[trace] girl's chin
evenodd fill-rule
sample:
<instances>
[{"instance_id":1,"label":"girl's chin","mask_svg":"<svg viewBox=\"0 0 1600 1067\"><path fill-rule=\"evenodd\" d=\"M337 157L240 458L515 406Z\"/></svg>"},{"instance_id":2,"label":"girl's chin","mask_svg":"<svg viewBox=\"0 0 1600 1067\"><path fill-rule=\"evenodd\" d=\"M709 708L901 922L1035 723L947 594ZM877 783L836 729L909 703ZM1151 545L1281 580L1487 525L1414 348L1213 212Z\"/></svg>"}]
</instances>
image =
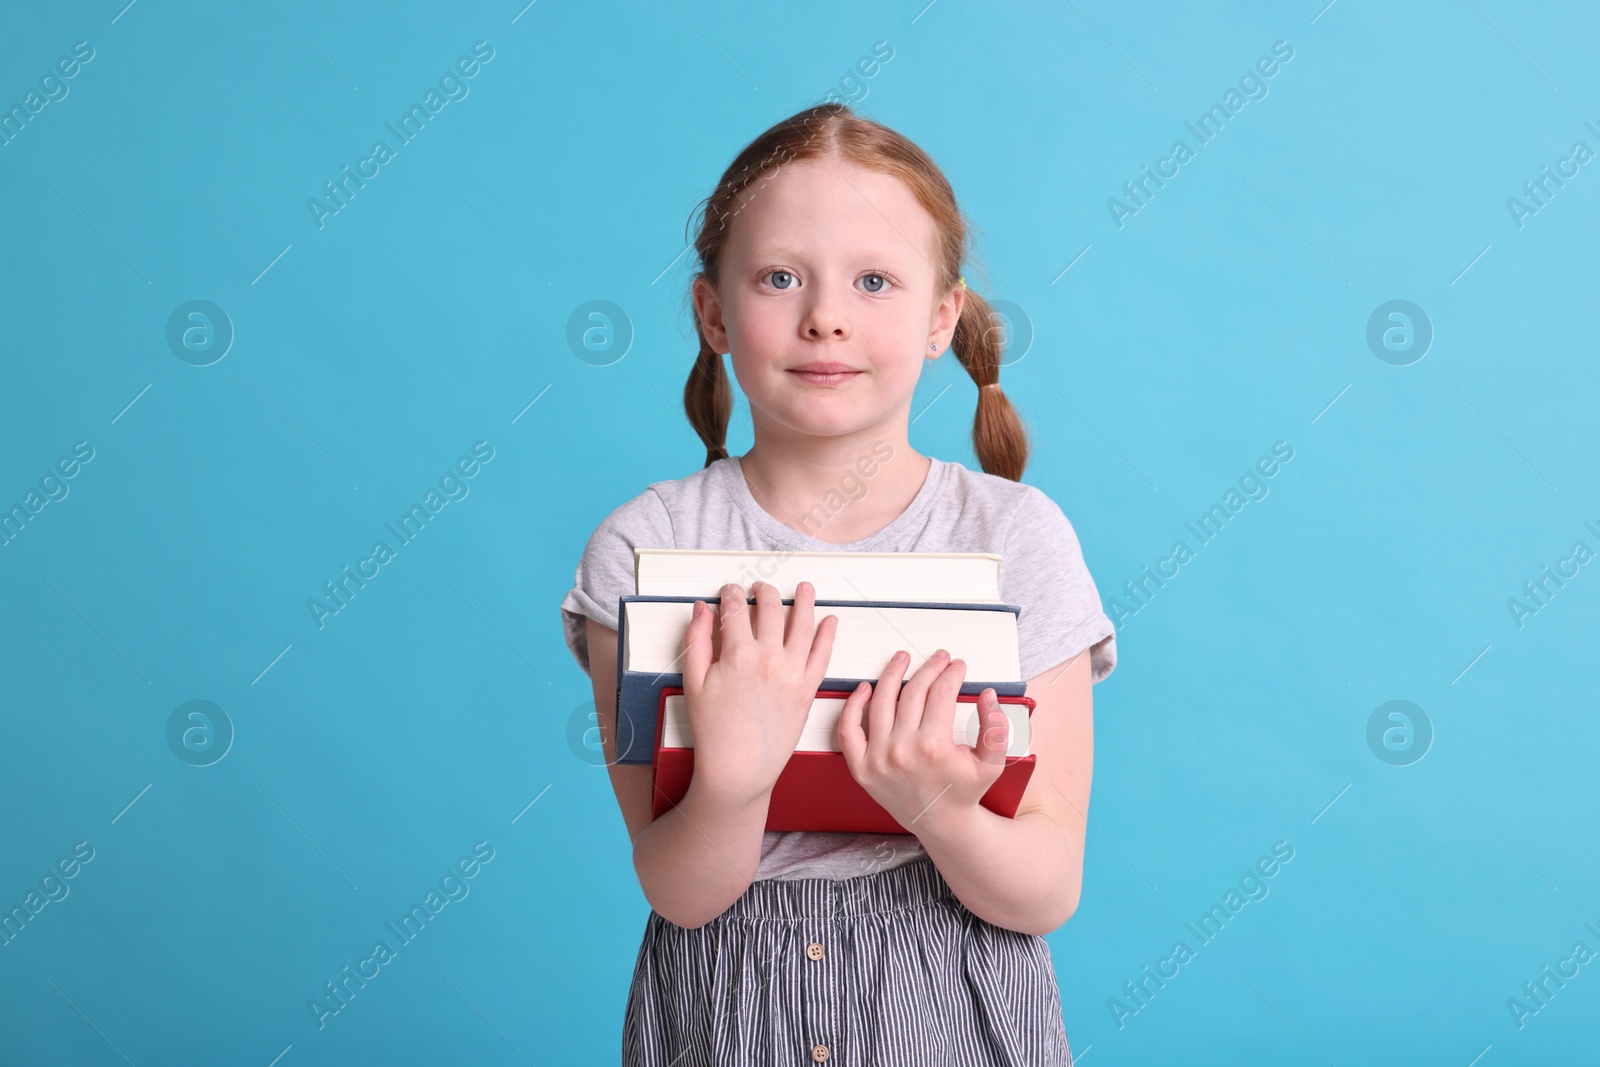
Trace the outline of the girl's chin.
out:
<instances>
[{"instance_id":1,"label":"girl's chin","mask_svg":"<svg viewBox=\"0 0 1600 1067\"><path fill-rule=\"evenodd\" d=\"M768 418L769 424L775 422L792 434L809 437L829 438L855 434L879 424L881 419L853 408L835 407L820 401L801 401L798 406L786 406L776 419Z\"/></svg>"}]
</instances>

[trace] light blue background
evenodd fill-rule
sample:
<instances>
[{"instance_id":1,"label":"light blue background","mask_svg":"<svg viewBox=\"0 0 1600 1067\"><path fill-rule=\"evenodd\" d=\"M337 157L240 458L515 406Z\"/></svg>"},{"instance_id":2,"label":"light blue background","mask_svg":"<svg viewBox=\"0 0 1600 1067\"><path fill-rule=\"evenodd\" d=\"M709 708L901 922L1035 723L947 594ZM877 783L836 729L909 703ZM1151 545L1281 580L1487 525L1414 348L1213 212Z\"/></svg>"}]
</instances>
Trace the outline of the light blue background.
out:
<instances>
[{"instance_id":1,"label":"light blue background","mask_svg":"<svg viewBox=\"0 0 1600 1067\"><path fill-rule=\"evenodd\" d=\"M1119 632L1120 666L1097 690L1096 772L1081 910L1050 938L1074 1050L1089 1063L1574 1064L1600 1037L1600 964L1589 964L1519 1030L1505 1003L1599 924L1594 644L1600 564L1590 563L1519 629L1506 602L1600 524L1594 326L1600 163L1590 163L1520 228L1505 203L1600 124L1599 17L1584 3L1264 4L835 4L759 11L729 3L403 5L339 13L299 0L214 4L119 0L11 8L0 41L0 104L9 109L80 39L96 55L0 154L5 282L0 287L0 502L9 510L80 439L96 456L1 554L0 904L11 907L80 839L96 855L0 954L5 1063L564 1063L612 1061L646 909L608 782L566 743L590 689L562 642L557 606L593 525L651 481L691 474L704 456L677 402L694 353L684 222L740 147L772 122L822 98L883 40L894 58L849 92L939 161L982 236L968 282L1023 309L1036 337L1002 379L1036 435L1027 475L1071 517L1107 604L1278 440L1295 458ZM456 901L320 1031L306 1003L480 840L496 852ZM321 230L305 204L481 39L495 58ZM495 459L321 630L305 604L481 440ZM1152 964L1278 840L1296 850L1270 887L1120 1029L1107 1002ZM1106 204L1281 39L1295 57L1120 230ZM949 355L919 385L914 446L969 465L973 384ZM167 718L192 698L220 704L237 732L225 759L197 769L167 748ZM1391 298L1417 302L1437 333L1423 360L1392 367L1366 347L1367 316ZM168 316L194 298L225 308L237 334L225 359L195 368L166 347ZM1367 747L1367 718L1391 698L1415 701L1437 734L1421 762L1391 767ZM624 359L595 367L567 347L568 316L594 298L623 307L635 334ZM742 410L730 445L749 447Z\"/></svg>"}]
</instances>

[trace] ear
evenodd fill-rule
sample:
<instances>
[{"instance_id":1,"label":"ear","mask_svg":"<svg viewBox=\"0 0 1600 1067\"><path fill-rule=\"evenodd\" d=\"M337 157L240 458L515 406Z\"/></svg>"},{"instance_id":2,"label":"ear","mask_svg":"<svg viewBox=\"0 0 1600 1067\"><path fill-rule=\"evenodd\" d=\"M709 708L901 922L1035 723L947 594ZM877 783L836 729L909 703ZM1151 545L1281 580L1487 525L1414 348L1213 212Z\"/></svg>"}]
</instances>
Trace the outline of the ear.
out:
<instances>
[{"instance_id":1,"label":"ear","mask_svg":"<svg viewBox=\"0 0 1600 1067\"><path fill-rule=\"evenodd\" d=\"M958 283L942 299L940 303L935 309L930 339L930 343L939 342L939 352L928 351L924 353L929 359L936 359L948 349L958 321L965 305L967 292L966 288Z\"/></svg>"},{"instance_id":2,"label":"ear","mask_svg":"<svg viewBox=\"0 0 1600 1067\"><path fill-rule=\"evenodd\" d=\"M692 291L694 306L705 340L719 355L729 352L726 327L720 302L714 289L702 275L694 280Z\"/></svg>"}]
</instances>

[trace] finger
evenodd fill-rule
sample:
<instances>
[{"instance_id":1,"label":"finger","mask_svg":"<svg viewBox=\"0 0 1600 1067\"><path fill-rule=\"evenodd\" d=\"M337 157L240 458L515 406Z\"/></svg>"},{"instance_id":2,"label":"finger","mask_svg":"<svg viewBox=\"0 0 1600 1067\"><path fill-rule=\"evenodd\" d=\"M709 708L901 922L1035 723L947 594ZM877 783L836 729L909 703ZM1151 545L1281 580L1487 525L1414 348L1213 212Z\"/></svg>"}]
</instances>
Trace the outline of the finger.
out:
<instances>
[{"instance_id":1,"label":"finger","mask_svg":"<svg viewBox=\"0 0 1600 1067\"><path fill-rule=\"evenodd\" d=\"M685 634L684 667L684 687L686 692L697 691L707 672L711 661L711 612L704 602L697 599L693 603L690 623Z\"/></svg>"},{"instance_id":2,"label":"finger","mask_svg":"<svg viewBox=\"0 0 1600 1067\"><path fill-rule=\"evenodd\" d=\"M892 728L896 734L910 734L919 728L923 713L923 706L932 683L949 664L948 652L939 648L914 671L899 694L898 708Z\"/></svg>"},{"instance_id":3,"label":"finger","mask_svg":"<svg viewBox=\"0 0 1600 1067\"><path fill-rule=\"evenodd\" d=\"M752 611L752 631L757 641L763 644L781 646L784 639L784 611L778 589L769 583L758 581L753 583L750 592L755 601Z\"/></svg>"},{"instance_id":4,"label":"finger","mask_svg":"<svg viewBox=\"0 0 1600 1067\"><path fill-rule=\"evenodd\" d=\"M942 741L953 741L958 694L965 675L965 662L955 658L936 677L930 687L920 712L919 732L929 734Z\"/></svg>"},{"instance_id":5,"label":"finger","mask_svg":"<svg viewBox=\"0 0 1600 1067\"><path fill-rule=\"evenodd\" d=\"M812 638L804 672L808 688L819 689L827 673L838 628L838 616L828 615L818 625Z\"/></svg>"},{"instance_id":6,"label":"finger","mask_svg":"<svg viewBox=\"0 0 1600 1067\"><path fill-rule=\"evenodd\" d=\"M811 583L802 581L796 587L787 619L787 628L783 638L785 646L792 650L809 646L815 632L814 609L814 588Z\"/></svg>"},{"instance_id":7,"label":"finger","mask_svg":"<svg viewBox=\"0 0 1600 1067\"><path fill-rule=\"evenodd\" d=\"M896 708L902 689L901 684L910 656L902 650L896 652L873 687L867 715L869 739L884 739L888 737L894 724Z\"/></svg>"},{"instance_id":8,"label":"finger","mask_svg":"<svg viewBox=\"0 0 1600 1067\"><path fill-rule=\"evenodd\" d=\"M846 699L841 712L838 727L838 739L847 764L853 776L859 780L860 775L858 770L864 762L869 741L862 728L862 714L873 691L869 683L863 681Z\"/></svg>"},{"instance_id":9,"label":"finger","mask_svg":"<svg viewBox=\"0 0 1600 1067\"><path fill-rule=\"evenodd\" d=\"M982 727L977 748L978 756L984 763L1004 767L1010 739L1010 721L992 689L985 689L978 700Z\"/></svg>"},{"instance_id":10,"label":"finger","mask_svg":"<svg viewBox=\"0 0 1600 1067\"><path fill-rule=\"evenodd\" d=\"M737 583L728 583L719 588L718 627L722 642L722 649L727 650L736 644L753 640L748 608L743 587Z\"/></svg>"}]
</instances>

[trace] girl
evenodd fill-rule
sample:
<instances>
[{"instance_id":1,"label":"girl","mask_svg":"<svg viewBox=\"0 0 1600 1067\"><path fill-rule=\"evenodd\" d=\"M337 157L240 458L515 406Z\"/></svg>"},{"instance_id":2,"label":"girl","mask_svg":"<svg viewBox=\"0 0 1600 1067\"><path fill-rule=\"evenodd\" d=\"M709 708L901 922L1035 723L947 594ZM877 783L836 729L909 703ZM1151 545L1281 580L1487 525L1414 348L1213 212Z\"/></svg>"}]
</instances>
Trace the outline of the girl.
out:
<instances>
[{"instance_id":1,"label":"girl","mask_svg":"<svg viewBox=\"0 0 1600 1067\"><path fill-rule=\"evenodd\" d=\"M997 383L1001 354L992 311L959 274L969 232L944 175L916 144L838 103L805 110L764 132L735 158L704 207L692 295L700 348L684 392L685 411L708 450L705 468L682 479L657 482L612 512L591 535L562 608L567 644L591 678L612 781L650 911L626 1006L622 1062L643 1067L823 1063L844 1067L1071 1064L1047 934L1078 906L1092 757L1091 686L1113 670L1116 643L1070 522L1044 492L1020 482L1028 451L1022 424ZM797 739L830 654L836 618L815 622L812 586L724 585L717 612L697 601L684 648L684 684L697 756L692 784L680 805L651 822L650 767L614 763L617 598L633 591L634 547L770 550L971 551L1000 553L1002 599L1021 606L1018 631L1037 764L1014 820L977 804L1004 764L1005 720L988 689L979 698L984 731L976 748L951 743L951 725L965 666L942 650L902 651L846 701L838 738L854 778L912 834L764 833L767 798ZM908 443L912 395L923 365L949 347L979 386L973 441L982 472L916 453ZM723 352L749 401L755 443L742 457L724 450L732 397Z\"/></svg>"}]
</instances>

